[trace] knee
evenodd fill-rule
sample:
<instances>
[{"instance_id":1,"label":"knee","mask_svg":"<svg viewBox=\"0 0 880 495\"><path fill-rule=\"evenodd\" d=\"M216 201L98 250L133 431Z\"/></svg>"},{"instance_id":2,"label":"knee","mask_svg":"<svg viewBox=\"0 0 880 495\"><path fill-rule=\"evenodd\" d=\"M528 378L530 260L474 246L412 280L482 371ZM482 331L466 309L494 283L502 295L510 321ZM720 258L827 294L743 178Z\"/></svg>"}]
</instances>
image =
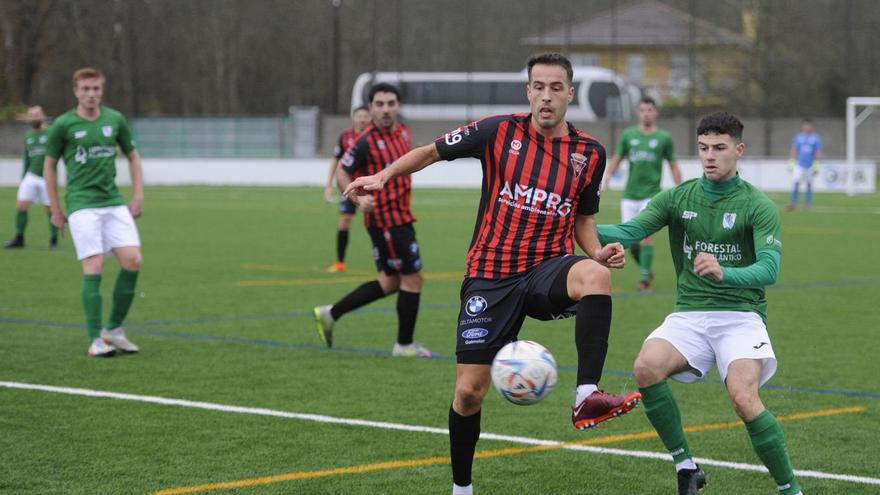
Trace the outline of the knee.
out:
<instances>
[{"instance_id":1,"label":"knee","mask_svg":"<svg viewBox=\"0 0 880 495\"><path fill-rule=\"evenodd\" d=\"M138 271L141 269L143 258L140 252L138 252L120 260L120 263L122 267L129 271Z\"/></svg>"},{"instance_id":2,"label":"knee","mask_svg":"<svg viewBox=\"0 0 880 495\"><path fill-rule=\"evenodd\" d=\"M484 388L476 386L472 384L457 384L455 393L454 406L455 411L461 415L468 416L474 414L480 410L482 402L487 390Z\"/></svg>"},{"instance_id":3,"label":"knee","mask_svg":"<svg viewBox=\"0 0 880 495\"><path fill-rule=\"evenodd\" d=\"M589 295L610 295L611 291L611 275L609 269L592 260L579 263L574 266L569 274L568 281L568 289L569 297L574 300L578 300Z\"/></svg>"},{"instance_id":4,"label":"knee","mask_svg":"<svg viewBox=\"0 0 880 495\"><path fill-rule=\"evenodd\" d=\"M759 414L764 409L757 392L743 388L735 388L729 390L729 395L735 411L738 416L744 421L752 419Z\"/></svg>"},{"instance_id":5,"label":"knee","mask_svg":"<svg viewBox=\"0 0 880 495\"><path fill-rule=\"evenodd\" d=\"M398 291L400 287L400 276L388 276L381 273L378 281L385 295L393 294Z\"/></svg>"},{"instance_id":6,"label":"knee","mask_svg":"<svg viewBox=\"0 0 880 495\"><path fill-rule=\"evenodd\" d=\"M420 292L422 287L423 281L423 276L421 272L416 272L416 273L404 275L401 275L400 288L408 292Z\"/></svg>"},{"instance_id":7,"label":"knee","mask_svg":"<svg viewBox=\"0 0 880 495\"><path fill-rule=\"evenodd\" d=\"M633 365L634 373L639 387L644 387L652 385L666 378L661 370L647 358L640 354L636 359Z\"/></svg>"}]
</instances>

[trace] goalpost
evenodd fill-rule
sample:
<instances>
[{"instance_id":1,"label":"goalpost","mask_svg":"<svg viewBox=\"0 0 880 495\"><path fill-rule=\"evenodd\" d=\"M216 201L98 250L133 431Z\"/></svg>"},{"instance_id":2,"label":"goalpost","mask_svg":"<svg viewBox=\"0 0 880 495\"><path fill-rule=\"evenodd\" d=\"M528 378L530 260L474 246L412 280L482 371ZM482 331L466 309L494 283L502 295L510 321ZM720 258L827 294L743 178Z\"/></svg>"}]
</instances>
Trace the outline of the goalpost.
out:
<instances>
[{"instance_id":1,"label":"goalpost","mask_svg":"<svg viewBox=\"0 0 880 495\"><path fill-rule=\"evenodd\" d=\"M880 97L848 97L846 104L846 149L847 171L847 192L850 197L855 195L855 162L856 128L870 116L876 106L880 106ZM857 114L858 107L864 107L861 112Z\"/></svg>"}]
</instances>

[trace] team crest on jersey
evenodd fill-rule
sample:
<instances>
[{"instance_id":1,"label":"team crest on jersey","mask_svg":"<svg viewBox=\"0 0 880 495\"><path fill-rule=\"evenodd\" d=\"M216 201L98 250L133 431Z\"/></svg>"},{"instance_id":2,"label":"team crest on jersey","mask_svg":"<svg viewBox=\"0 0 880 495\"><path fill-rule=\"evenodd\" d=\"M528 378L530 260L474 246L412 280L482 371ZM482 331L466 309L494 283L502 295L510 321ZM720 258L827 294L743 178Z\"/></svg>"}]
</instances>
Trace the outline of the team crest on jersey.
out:
<instances>
[{"instance_id":1,"label":"team crest on jersey","mask_svg":"<svg viewBox=\"0 0 880 495\"><path fill-rule=\"evenodd\" d=\"M514 155L519 155L519 152L522 147L522 142L519 140L515 139L510 142L510 147L509 154Z\"/></svg>"},{"instance_id":2,"label":"team crest on jersey","mask_svg":"<svg viewBox=\"0 0 880 495\"><path fill-rule=\"evenodd\" d=\"M724 229L733 229L735 221L737 216L735 212L725 212L723 215L722 225Z\"/></svg>"},{"instance_id":3,"label":"team crest on jersey","mask_svg":"<svg viewBox=\"0 0 880 495\"><path fill-rule=\"evenodd\" d=\"M377 140L376 143L378 149L382 150L386 149L386 145L384 141L385 140Z\"/></svg>"},{"instance_id":4,"label":"team crest on jersey","mask_svg":"<svg viewBox=\"0 0 880 495\"><path fill-rule=\"evenodd\" d=\"M650 148L652 148L652 149L657 147L659 143L657 139L650 139L648 143Z\"/></svg>"},{"instance_id":5,"label":"team crest on jersey","mask_svg":"<svg viewBox=\"0 0 880 495\"><path fill-rule=\"evenodd\" d=\"M570 156L572 165L576 176L579 176L582 171L587 163L587 157L582 154L578 153L572 153Z\"/></svg>"},{"instance_id":6,"label":"team crest on jersey","mask_svg":"<svg viewBox=\"0 0 880 495\"><path fill-rule=\"evenodd\" d=\"M112 137L113 130L112 126L103 126L102 128L102 132L105 137Z\"/></svg>"},{"instance_id":7,"label":"team crest on jersey","mask_svg":"<svg viewBox=\"0 0 880 495\"><path fill-rule=\"evenodd\" d=\"M41 135L39 138L39 143L41 144L45 144L47 141L47 136L45 135Z\"/></svg>"}]
</instances>

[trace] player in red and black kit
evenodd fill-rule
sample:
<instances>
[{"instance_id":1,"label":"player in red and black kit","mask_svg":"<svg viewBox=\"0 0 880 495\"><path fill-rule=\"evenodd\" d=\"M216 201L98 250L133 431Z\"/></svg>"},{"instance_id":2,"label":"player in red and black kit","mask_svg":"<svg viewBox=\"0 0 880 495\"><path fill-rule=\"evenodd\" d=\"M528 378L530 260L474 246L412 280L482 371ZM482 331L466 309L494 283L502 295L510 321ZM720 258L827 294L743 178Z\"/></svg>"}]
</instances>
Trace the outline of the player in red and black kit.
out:
<instances>
[{"instance_id":1,"label":"player in red and black kit","mask_svg":"<svg viewBox=\"0 0 880 495\"><path fill-rule=\"evenodd\" d=\"M314 307L318 334L327 347L332 347L334 323L343 315L397 291L398 337L392 351L392 356L417 357L430 357L431 353L423 344L413 341L422 285L422 263L413 225L416 220L410 209L411 189L411 177L403 176L390 181L385 189L373 191L369 194L350 198L363 210L365 225L371 238L378 275L378 280L365 283L332 305ZM371 123L341 158L341 167L337 175L338 184L343 188L350 184L352 178L377 173L412 149L408 127L399 122L400 96L398 89L390 84L378 83L370 89L369 109Z\"/></svg>"},{"instance_id":2,"label":"player in red and black kit","mask_svg":"<svg viewBox=\"0 0 880 495\"><path fill-rule=\"evenodd\" d=\"M337 233L337 260L326 271L331 273L346 272L345 256L348 243L348 235L351 222L357 208L349 198L337 195L335 184L340 160L348 149L353 145L357 138L370 122L370 116L367 106L360 106L351 113L352 127L342 132L335 147L324 195L326 202L333 202L338 200L340 214Z\"/></svg>"},{"instance_id":3,"label":"player in red and black kit","mask_svg":"<svg viewBox=\"0 0 880 495\"><path fill-rule=\"evenodd\" d=\"M609 268L622 268L625 261L621 244L599 245L595 220L606 156L603 145L565 121L565 112L574 95L570 62L560 54L542 54L528 59L529 81L526 92L532 113L489 117L446 134L432 144L415 149L376 175L356 179L344 192L349 195L370 193L437 161L468 157L480 158L483 169L482 195L467 261L467 274L461 288L461 304L457 333L457 377L455 395L449 414L453 494L466 495L473 493L471 474L474 452L479 435L481 403L490 386L490 365L499 348L516 338L526 316L542 320L575 316L575 340L578 353L578 385L571 418L575 427L583 430L634 408L642 398L638 392L610 396L597 388L604 364L611 321L611 282ZM575 242L591 257L574 255Z\"/></svg>"}]
</instances>

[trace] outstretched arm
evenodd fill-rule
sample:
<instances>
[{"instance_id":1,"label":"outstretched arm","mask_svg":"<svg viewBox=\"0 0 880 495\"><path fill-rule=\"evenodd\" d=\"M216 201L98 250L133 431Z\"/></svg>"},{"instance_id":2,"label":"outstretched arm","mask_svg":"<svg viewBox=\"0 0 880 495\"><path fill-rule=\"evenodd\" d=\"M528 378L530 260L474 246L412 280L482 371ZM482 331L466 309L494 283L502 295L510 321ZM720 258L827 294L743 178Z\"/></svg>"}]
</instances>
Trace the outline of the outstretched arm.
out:
<instances>
[{"instance_id":1,"label":"outstretched arm","mask_svg":"<svg viewBox=\"0 0 880 495\"><path fill-rule=\"evenodd\" d=\"M347 196L362 196L383 188L386 183L393 178L414 173L440 160L440 156L435 143L431 143L414 149L399 158L379 172L373 175L359 177L346 186L343 194Z\"/></svg>"}]
</instances>

